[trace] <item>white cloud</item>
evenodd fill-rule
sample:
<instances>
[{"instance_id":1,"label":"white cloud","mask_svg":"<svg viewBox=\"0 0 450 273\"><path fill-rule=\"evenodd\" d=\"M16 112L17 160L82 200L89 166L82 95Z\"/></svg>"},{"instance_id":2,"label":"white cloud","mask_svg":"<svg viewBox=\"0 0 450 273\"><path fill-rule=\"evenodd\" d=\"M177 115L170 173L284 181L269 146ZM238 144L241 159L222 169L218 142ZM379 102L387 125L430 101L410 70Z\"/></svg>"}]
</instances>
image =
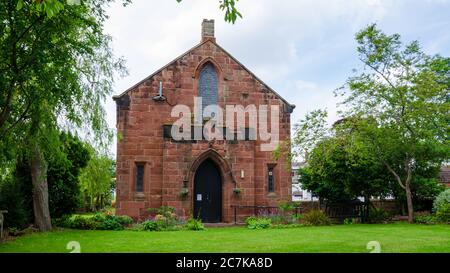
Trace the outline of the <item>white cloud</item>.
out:
<instances>
[{"instance_id":1,"label":"white cloud","mask_svg":"<svg viewBox=\"0 0 450 273\"><path fill-rule=\"evenodd\" d=\"M354 33L372 22L377 22L389 33L395 32L406 33L408 38L422 39L426 49L434 53L443 51L450 52L448 30L450 18L446 12L449 6L448 1L438 0L424 2L417 0L394 1L388 0L285 0L281 1L267 0L241 0L236 4L244 17L232 25L224 22L218 0L185 0L180 3L174 0L134 0L132 4L125 8L119 3L112 4L109 10L110 17L104 29L114 37L114 47L116 54L126 58L130 76L117 82L114 93L118 94L150 74L193 46L200 41L200 26L203 18L216 19L216 38L219 43L264 81L289 101L298 105L292 121L297 121L306 111L327 107L331 112L330 119L337 118L334 108L335 100L332 91L343 84L351 69L358 65L355 50ZM111 99L107 104L108 120L111 126L115 126L115 106Z\"/></svg>"}]
</instances>

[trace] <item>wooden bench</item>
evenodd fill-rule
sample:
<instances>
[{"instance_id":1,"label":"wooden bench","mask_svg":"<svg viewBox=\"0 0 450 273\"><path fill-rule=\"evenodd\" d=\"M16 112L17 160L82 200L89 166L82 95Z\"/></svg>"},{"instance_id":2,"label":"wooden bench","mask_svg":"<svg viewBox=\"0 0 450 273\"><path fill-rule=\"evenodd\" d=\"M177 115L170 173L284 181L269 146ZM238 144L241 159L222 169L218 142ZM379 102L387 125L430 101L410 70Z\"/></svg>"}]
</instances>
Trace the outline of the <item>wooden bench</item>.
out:
<instances>
[{"instance_id":1,"label":"wooden bench","mask_svg":"<svg viewBox=\"0 0 450 273\"><path fill-rule=\"evenodd\" d=\"M0 210L0 238L3 238L3 228L4 218L4 214L8 213L8 211L4 210Z\"/></svg>"}]
</instances>

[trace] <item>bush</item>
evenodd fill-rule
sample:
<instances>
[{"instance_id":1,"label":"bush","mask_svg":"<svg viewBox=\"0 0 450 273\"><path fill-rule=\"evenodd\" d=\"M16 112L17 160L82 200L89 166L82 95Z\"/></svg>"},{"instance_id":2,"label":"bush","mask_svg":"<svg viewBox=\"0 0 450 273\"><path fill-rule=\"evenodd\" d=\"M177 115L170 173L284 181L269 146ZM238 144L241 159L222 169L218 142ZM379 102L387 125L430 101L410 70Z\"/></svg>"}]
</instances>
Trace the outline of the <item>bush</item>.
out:
<instances>
[{"instance_id":1,"label":"bush","mask_svg":"<svg viewBox=\"0 0 450 273\"><path fill-rule=\"evenodd\" d=\"M381 208L372 207L369 209L368 222L371 223L383 223L387 222L391 219L391 215L383 209Z\"/></svg>"},{"instance_id":2,"label":"bush","mask_svg":"<svg viewBox=\"0 0 450 273\"><path fill-rule=\"evenodd\" d=\"M64 227L74 229L89 230L93 230L97 229L98 224L99 223L92 218L94 217L90 217L81 215L74 215L74 216L66 218L65 221L61 222L63 228Z\"/></svg>"},{"instance_id":3,"label":"bush","mask_svg":"<svg viewBox=\"0 0 450 273\"><path fill-rule=\"evenodd\" d=\"M152 220L147 220L149 221L146 221L141 224L142 226L142 230L147 231L158 231L160 230L159 226L157 222Z\"/></svg>"},{"instance_id":4,"label":"bush","mask_svg":"<svg viewBox=\"0 0 450 273\"><path fill-rule=\"evenodd\" d=\"M113 217L107 217L104 221L100 222L99 223L97 227L98 230L122 230L124 229L124 225L122 225L118 219L119 218Z\"/></svg>"},{"instance_id":5,"label":"bush","mask_svg":"<svg viewBox=\"0 0 450 273\"><path fill-rule=\"evenodd\" d=\"M246 219L246 221L247 227L250 229L266 229L271 227L272 225L272 221L270 218L254 217L250 217Z\"/></svg>"},{"instance_id":6,"label":"bush","mask_svg":"<svg viewBox=\"0 0 450 273\"><path fill-rule=\"evenodd\" d=\"M23 192L24 192L22 184L18 181L12 180L14 179L6 178L8 180L0 181L0 210L6 210L9 212L4 215L4 227L21 229L26 227L28 223L32 222L32 209L28 205L26 197Z\"/></svg>"},{"instance_id":7,"label":"bush","mask_svg":"<svg viewBox=\"0 0 450 273\"><path fill-rule=\"evenodd\" d=\"M121 225L126 226L131 225L133 223L133 219L131 217L127 216L115 216L117 220Z\"/></svg>"},{"instance_id":8,"label":"bush","mask_svg":"<svg viewBox=\"0 0 450 273\"><path fill-rule=\"evenodd\" d=\"M190 218L186 223L185 226L186 229L189 230L200 231L205 229L205 228L201 220L199 219Z\"/></svg>"},{"instance_id":9,"label":"bush","mask_svg":"<svg viewBox=\"0 0 450 273\"><path fill-rule=\"evenodd\" d=\"M102 213L97 213L93 215L74 215L70 217L64 217L59 219L55 221L55 225L62 227L74 229L89 230L123 230L126 226L130 225L133 221L130 217L126 216L120 216L110 215Z\"/></svg>"},{"instance_id":10,"label":"bush","mask_svg":"<svg viewBox=\"0 0 450 273\"><path fill-rule=\"evenodd\" d=\"M447 189L439 194L434 201L433 206L433 210L440 221L446 222L450 222L450 189Z\"/></svg>"},{"instance_id":11,"label":"bush","mask_svg":"<svg viewBox=\"0 0 450 273\"><path fill-rule=\"evenodd\" d=\"M445 223L449 223L450 221L450 203L448 203L440 206L436 213L436 216L438 220Z\"/></svg>"},{"instance_id":12,"label":"bush","mask_svg":"<svg viewBox=\"0 0 450 273\"><path fill-rule=\"evenodd\" d=\"M435 224L439 222L436 216L426 212L418 212L416 213L415 214L414 220L416 223L423 224Z\"/></svg>"},{"instance_id":13,"label":"bush","mask_svg":"<svg viewBox=\"0 0 450 273\"><path fill-rule=\"evenodd\" d=\"M161 231L162 230L171 230L175 229L178 224L178 221L177 216L175 213L175 208L167 206L163 206L159 208L153 208L149 209L150 212L155 213L156 213L156 215L153 220L156 221Z\"/></svg>"},{"instance_id":14,"label":"bush","mask_svg":"<svg viewBox=\"0 0 450 273\"><path fill-rule=\"evenodd\" d=\"M331 221L330 219L323 211L319 210L312 210L304 214L302 218L302 222L307 225L316 226L322 226L331 225Z\"/></svg>"}]
</instances>

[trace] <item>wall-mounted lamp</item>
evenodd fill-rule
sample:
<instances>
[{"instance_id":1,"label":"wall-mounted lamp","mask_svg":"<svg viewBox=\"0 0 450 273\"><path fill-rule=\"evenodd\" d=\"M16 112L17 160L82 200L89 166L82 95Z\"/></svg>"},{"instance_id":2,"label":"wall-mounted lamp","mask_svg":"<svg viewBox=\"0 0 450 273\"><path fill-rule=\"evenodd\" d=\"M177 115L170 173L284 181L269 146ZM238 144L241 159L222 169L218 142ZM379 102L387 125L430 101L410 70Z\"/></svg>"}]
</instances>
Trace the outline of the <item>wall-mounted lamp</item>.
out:
<instances>
[{"instance_id":1,"label":"wall-mounted lamp","mask_svg":"<svg viewBox=\"0 0 450 273\"><path fill-rule=\"evenodd\" d=\"M240 176L242 179L245 178L245 174L244 170L241 170L241 175Z\"/></svg>"}]
</instances>

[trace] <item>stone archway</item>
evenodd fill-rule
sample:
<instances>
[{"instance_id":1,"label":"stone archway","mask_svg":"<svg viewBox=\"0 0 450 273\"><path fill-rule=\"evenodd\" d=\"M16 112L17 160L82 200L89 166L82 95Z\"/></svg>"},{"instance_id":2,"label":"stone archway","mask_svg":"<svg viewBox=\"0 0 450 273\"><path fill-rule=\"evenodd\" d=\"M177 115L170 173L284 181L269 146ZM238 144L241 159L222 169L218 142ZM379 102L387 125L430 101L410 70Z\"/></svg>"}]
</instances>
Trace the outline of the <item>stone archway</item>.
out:
<instances>
[{"instance_id":1,"label":"stone archway","mask_svg":"<svg viewBox=\"0 0 450 273\"><path fill-rule=\"evenodd\" d=\"M195 180L197 171L204 163L209 161L214 163L217 168L219 173L220 173L221 191L222 196L220 201L222 206L221 213L221 218L222 222L227 222L231 221L230 210L231 201L229 197L236 182L230 165L227 160L222 157L216 150L210 148L201 154L196 158L192 162L189 169L187 177L187 182L191 193L192 191L191 206L192 212L194 212L195 204L197 196L195 194Z\"/></svg>"}]
</instances>

